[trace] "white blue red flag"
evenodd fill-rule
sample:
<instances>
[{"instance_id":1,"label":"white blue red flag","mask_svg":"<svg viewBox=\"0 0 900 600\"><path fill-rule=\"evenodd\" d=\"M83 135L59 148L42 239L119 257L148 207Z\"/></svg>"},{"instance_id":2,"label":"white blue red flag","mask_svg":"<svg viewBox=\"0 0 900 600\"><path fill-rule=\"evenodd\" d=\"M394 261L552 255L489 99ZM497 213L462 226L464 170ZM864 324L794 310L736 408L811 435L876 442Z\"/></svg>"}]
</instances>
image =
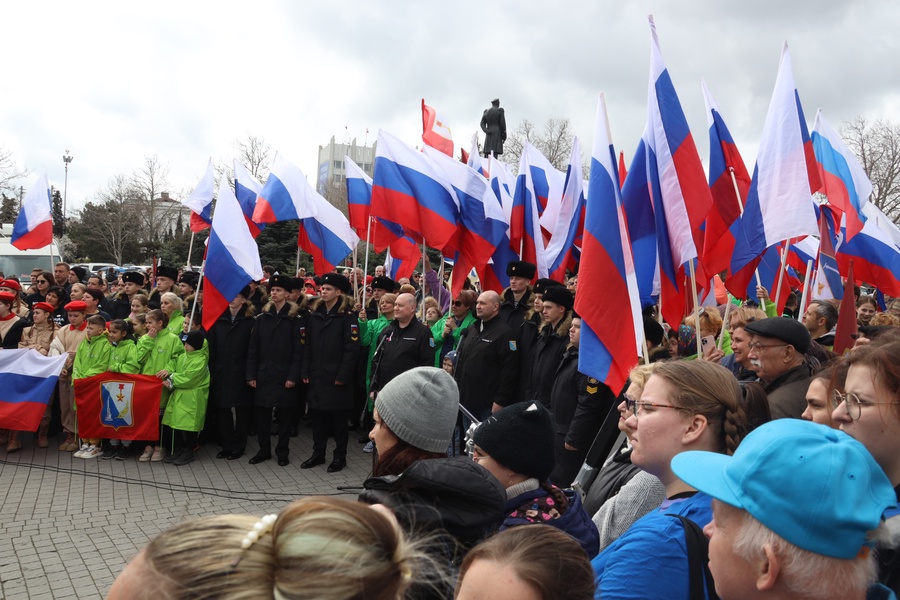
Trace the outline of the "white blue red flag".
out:
<instances>
[{"instance_id":1,"label":"white blue red flag","mask_svg":"<svg viewBox=\"0 0 900 600\"><path fill-rule=\"evenodd\" d=\"M478 146L478 135L476 131L473 135L471 143L471 148L466 157L466 164L482 174L484 177L489 178L489 174L488 165L490 158L487 159L480 156Z\"/></svg>"},{"instance_id":2,"label":"white blue red flag","mask_svg":"<svg viewBox=\"0 0 900 600\"><path fill-rule=\"evenodd\" d=\"M210 227L212 217L211 213L214 190L214 173L212 161L210 157L204 176L189 196L182 201L182 204L191 210L190 225L190 230L194 233L198 233Z\"/></svg>"},{"instance_id":3,"label":"white blue red flag","mask_svg":"<svg viewBox=\"0 0 900 600\"><path fill-rule=\"evenodd\" d=\"M342 212L334 206L318 193L314 193L313 197L316 204L316 216L307 218L301 220L298 233L298 246L313 256L315 272L324 274L333 271L356 247L359 242L359 238Z\"/></svg>"},{"instance_id":4,"label":"white blue red flag","mask_svg":"<svg viewBox=\"0 0 900 600\"><path fill-rule=\"evenodd\" d=\"M435 171L433 165L423 154L407 146L400 140L384 131L379 131L376 154L371 206L371 215L403 226L404 233L419 244L424 239L428 245L448 253L456 250L456 237L459 218L459 206L454 192Z\"/></svg>"},{"instance_id":5,"label":"white blue red flag","mask_svg":"<svg viewBox=\"0 0 900 600\"><path fill-rule=\"evenodd\" d=\"M483 290L491 290L500 293L509 286L509 278L507 274L507 267L510 262L519 260L519 256L512 248L510 241L510 229L508 225L506 232L503 238L496 248L489 264L483 269L478 271L478 276L481 282ZM488 160L488 173L490 173L490 185L496 199L500 205L507 223L509 223L511 218L513 201L512 195L515 189L515 179L510 172L507 164L492 156Z\"/></svg>"},{"instance_id":6,"label":"white blue red flag","mask_svg":"<svg viewBox=\"0 0 900 600\"><path fill-rule=\"evenodd\" d=\"M663 318L672 325L679 323L684 315L684 264L698 256L698 248L702 248L702 226L712 205L712 199L703 167L671 78L663 60L653 18L649 16L651 34L651 64L648 94L647 163L656 228L660 275L660 304ZM696 275L702 281L708 281L711 276Z\"/></svg>"},{"instance_id":7,"label":"white blue red flag","mask_svg":"<svg viewBox=\"0 0 900 600\"><path fill-rule=\"evenodd\" d=\"M42 172L36 179L25 195L21 209L14 224L10 243L19 250L38 249L52 244L53 238L52 207L50 191L46 172Z\"/></svg>"},{"instance_id":8,"label":"white blue red flag","mask_svg":"<svg viewBox=\"0 0 900 600\"><path fill-rule=\"evenodd\" d=\"M873 190L871 182L853 152L848 148L839 135L830 125L819 109L817 113L811 137L819 174L822 181L822 191L827 197L830 205L846 216L846 226L847 240L851 239L862 230L865 220L862 210Z\"/></svg>"},{"instance_id":9,"label":"white blue red flag","mask_svg":"<svg viewBox=\"0 0 900 600\"><path fill-rule=\"evenodd\" d=\"M702 88L706 105L710 141L709 182L713 203L706 222L702 260L705 270L708 274L717 274L728 270L735 243L735 233L739 225L739 218L750 187L751 179L743 160L719 110L717 103L703 81Z\"/></svg>"},{"instance_id":10,"label":"white blue red flag","mask_svg":"<svg viewBox=\"0 0 900 600\"><path fill-rule=\"evenodd\" d=\"M592 154L588 198L585 220L578 293L575 302L575 310L582 319L582 326L578 370L583 373L604 383L616 394L622 391L630 370L638 361L643 330L637 295L637 288L625 223L614 148L611 139L603 94L599 98Z\"/></svg>"},{"instance_id":11,"label":"white blue red flag","mask_svg":"<svg viewBox=\"0 0 900 600\"><path fill-rule=\"evenodd\" d=\"M510 241L513 251L518 252L521 260L537 265L536 278L547 278L549 267L546 261L545 243L540 220L541 205L538 193L548 194L546 170L538 168L532 169L530 161L541 155L536 149L530 150L531 144L526 141L520 160L519 169L514 189L510 223ZM538 192L541 187L544 191Z\"/></svg>"},{"instance_id":12,"label":"white blue red flag","mask_svg":"<svg viewBox=\"0 0 900 600\"><path fill-rule=\"evenodd\" d=\"M391 279L398 281L402 278L410 278L421 258L421 248L410 238L404 236L396 241L386 252L385 265L386 272ZM404 257L395 255L394 252L404 252Z\"/></svg>"},{"instance_id":13,"label":"white blue red flag","mask_svg":"<svg viewBox=\"0 0 900 600\"><path fill-rule=\"evenodd\" d=\"M794 81L788 46L785 44L759 147L757 160L743 214L740 220L730 267L731 274L725 286L738 297L746 290L762 254L767 248L779 242L804 235L817 235L818 229L811 194L821 188L811 141Z\"/></svg>"},{"instance_id":14,"label":"white blue red flag","mask_svg":"<svg viewBox=\"0 0 900 600\"><path fill-rule=\"evenodd\" d=\"M574 272L580 257L584 224L585 195L582 171L582 158L579 140L575 137L568 167L556 225L545 250L549 267L548 278L564 283L567 270Z\"/></svg>"},{"instance_id":15,"label":"white blue red flag","mask_svg":"<svg viewBox=\"0 0 900 600\"><path fill-rule=\"evenodd\" d=\"M423 98L421 103L422 109L423 129L422 139L425 145L429 146L451 157L453 156L454 145L452 138L452 133L445 121L437 112L434 108L426 105Z\"/></svg>"},{"instance_id":16,"label":"white blue red flag","mask_svg":"<svg viewBox=\"0 0 900 600\"><path fill-rule=\"evenodd\" d=\"M365 237L369 228L372 188L372 179L348 156L344 156L344 162L348 199L349 222L361 239Z\"/></svg>"},{"instance_id":17,"label":"white blue red flag","mask_svg":"<svg viewBox=\"0 0 900 600\"><path fill-rule=\"evenodd\" d=\"M67 354L46 357L33 349L7 349L0 352L0 428L18 431L36 431L52 397L59 375L65 365Z\"/></svg>"},{"instance_id":18,"label":"white blue red flag","mask_svg":"<svg viewBox=\"0 0 900 600\"><path fill-rule=\"evenodd\" d=\"M842 274L848 274L852 260L856 281L867 282L874 285L883 292L894 297L900 297L900 231L886 215L869 201L862 209L866 219L863 229L850 240L846 239L846 227L842 222L842 233L835 248L837 261Z\"/></svg>"},{"instance_id":19,"label":"white blue red flag","mask_svg":"<svg viewBox=\"0 0 900 600\"><path fill-rule=\"evenodd\" d=\"M250 281L263 279L263 275L258 248L239 204L226 179L222 178L220 184L217 199L217 206L213 219L209 236L204 271L204 293L203 326L208 332L227 308L229 304Z\"/></svg>"},{"instance_id":20,"label":"white blue red flag","mask_svg":"<svg viewBox=\"0 0 900 600\"><path fill-rule=\"evenodd\" d=\"M311 186L300 168L290 162L279 153L276 153L267 180L258 197L252 220L258 223L272 223L290 220L308 218L316 215L316 193Z\"/></svg>"},{"instance_id":21,"label":"white blue red flag","mask_svg":"<svg viewBox=\"0 0 900 600\"><path fill-rule=\"evenodd\" d=\"M655 304L660 292L656 227L648 178L646 140L648 133L646 127L632 160L630 169L621 187L623 200L623 205L631 248L634 262L641 306L646 308Z\"/></svg>"},{"instance_id":22,"label":"white blue red flag","mask_svg":"<svg viewBox=\"0 0 900 600\"><path fill-rule=\"evenodd\" d=\"M262 185L249 171L243 164L236 160L233 162L234 178L234 184L235 188L234 192L253 238L257 238L261 232L265 229L265 224L258 223L254 222L252 218L256 207L257 200L262 189Z\"/></svg>"}]
</instances>

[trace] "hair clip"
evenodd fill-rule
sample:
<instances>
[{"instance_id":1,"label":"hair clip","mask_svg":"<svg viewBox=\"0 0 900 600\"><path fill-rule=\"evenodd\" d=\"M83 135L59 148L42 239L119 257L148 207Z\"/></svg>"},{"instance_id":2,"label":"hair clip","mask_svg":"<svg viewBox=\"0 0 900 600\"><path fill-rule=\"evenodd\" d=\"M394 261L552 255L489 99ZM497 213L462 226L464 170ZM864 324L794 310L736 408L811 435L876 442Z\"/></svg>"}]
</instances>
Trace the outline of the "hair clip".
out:
<instances>
[{"instance_id":1,"label":"hair clip","mask_svg":"<svg viewBox=\"0 0 900 600\"><path fill-rule=\"evenodd\" d=\"M230 565L235 568L243 556L244 552L248 549L261 537L271 530L278 516L277 514L270 514L262 517L253 527L242 540L241 545L241 553Z\"/></svg>"}]
</instances>

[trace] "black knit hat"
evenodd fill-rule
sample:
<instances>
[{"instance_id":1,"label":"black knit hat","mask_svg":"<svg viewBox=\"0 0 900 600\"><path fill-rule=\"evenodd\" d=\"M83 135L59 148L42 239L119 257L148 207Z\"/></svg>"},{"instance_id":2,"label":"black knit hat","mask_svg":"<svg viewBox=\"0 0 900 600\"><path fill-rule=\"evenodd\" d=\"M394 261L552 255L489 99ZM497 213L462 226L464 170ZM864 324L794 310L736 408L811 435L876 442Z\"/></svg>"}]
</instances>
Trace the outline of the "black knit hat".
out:
<instances>
[{"instance_id":1,"label":"black knit hat","mask_svg":"<svg viewBox=\"0 0 900 600\"><path fill-rule=\"evenodd\" d=\"M551 287L564 287L563 284L554 280L546 278L541 278L536 281L533 286L532 291L536 294L543 294Z\"/></svg>"},{"instance_id":2,"label":"black knit hat","mask_svg":"<svg viewBox=\"0 0 900 600\"><path fill-rule=\"evenodd\" d=\"M553 416L538 402L520 402L505 408L490 416L477 427L474 433L474 443L487 454L503 466L519 474L534 477L541 481L547 480L555 467Z\"/></svg>"},{"instance_id":3,"label":"black knit hat","mask_svg":"<svg viewBox=\"0 0 900 600\"><path fill-rule=\"evenodd\" d=\"M193 330L187 333L182 334L181 338L183 343L191 345L195 350L200 350L206 337L204 332L201 328L196 330Z\"/></svg>"},{"instance_id":4,"label":"black knit hat","mask_svg":"<svg viewBox=\"0 0 900 600\"><path fill-rule=\"evenodd\" d=\"M272 287L279 287L283 289L287 292L293 291L294 282L292 277L278 274L271 277L268 281L270 291Z\"/></svg>"},{"instance_id":5,"label":"black knit hat","mask_svg":"<svg viewBox=\"0 0 900 600\"><path fill-rule=\"evenodd\" d=\"M562 286L553 286L546 289L542 296L542 301L557 304L564 307L567 310L571 310L574 305L574 297L568 289Z\"/></svg>"},{"instance_id":6,"label":"black knit hat","mask_svg":"<svg viewBox=\"0 0 900 600\"><path fill-rule=\"evenodd\" d=\"M510 261L507 266L506 274L510 277L516 276L531 280L533 279L536 273L536 265L523 261Z\"/></svg>"},{"instance_id":7,"label":"black knit hat","mask_svg":"<svg viewBox=\"0 0 900 600\"><path fill-rule=\"evenodd\" d=\"M337 273L327 273L322 276L321 285L330 285L340 290L345 294L351 293L352 287L348 278Z\"/></svg>"},{"instance_id":8,"label":"black knit hat","mask_svg":"<svg viewBox=\"0 0 900 600\"><path fill-rule=\"evenodd\" d=\"M86 268L77 266L76 267L72 267L71 271L74 272L79 282L83 282L85 277L87 273Z\"/></svg>"},{"instance_id":9,"label":"black knit hat","mask_svg":"<svg viewBox=\"0 0 900 600\"><path fill-rule=\"evenodd\" d=\"M166 277L173 280L174 282L178 280L178 270L174 267L161 265L157 267L156 276L159 277Z\"/></svg>"}]
</instances>

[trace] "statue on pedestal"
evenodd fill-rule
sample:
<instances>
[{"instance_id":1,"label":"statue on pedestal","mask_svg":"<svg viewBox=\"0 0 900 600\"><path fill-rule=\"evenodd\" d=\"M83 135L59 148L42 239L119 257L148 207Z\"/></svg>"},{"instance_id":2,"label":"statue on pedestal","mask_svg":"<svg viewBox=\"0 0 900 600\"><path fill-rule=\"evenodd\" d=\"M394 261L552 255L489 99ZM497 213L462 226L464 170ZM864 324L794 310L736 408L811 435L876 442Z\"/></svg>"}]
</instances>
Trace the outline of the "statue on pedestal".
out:
<instances>
[{"instance_id":1,"label":"statue on pedestal","mask_svg":"<svg viewBox=\"0 0 900 600\"><path fill-rule=\"evenodd\" d=\"M498 98L491 101L492 106L484 111L480 125L482 130L486 135L483 150L483 155L489 158L492 152L496 157L502 155L503 151L503 144L507 138L505 115L504 109L500 107L500 102Z\"/></svg>"}]
</instances>

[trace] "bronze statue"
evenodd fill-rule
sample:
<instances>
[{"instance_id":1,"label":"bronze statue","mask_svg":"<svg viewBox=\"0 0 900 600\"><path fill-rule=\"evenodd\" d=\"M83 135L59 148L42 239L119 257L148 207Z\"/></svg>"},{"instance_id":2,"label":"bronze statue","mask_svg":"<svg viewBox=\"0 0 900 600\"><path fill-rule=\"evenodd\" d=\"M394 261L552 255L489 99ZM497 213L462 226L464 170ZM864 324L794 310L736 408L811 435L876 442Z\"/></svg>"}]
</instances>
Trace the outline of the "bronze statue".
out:
<instances>
[{"instance_id":1,"label":"bronze statue","mask_svg":"<svg viewBox=\"0 0 900 600\"><path fill-rule=\"evenodd\" d=\"M484 111L480 125L482 130L486 135L483 150L484 157L490 157L492 152L496 157L503 153L503 144L507 138L505 115L504 109L500 107L500 100L496 98L491 102L492 106Z\"/></svg>"}]
</instances>

